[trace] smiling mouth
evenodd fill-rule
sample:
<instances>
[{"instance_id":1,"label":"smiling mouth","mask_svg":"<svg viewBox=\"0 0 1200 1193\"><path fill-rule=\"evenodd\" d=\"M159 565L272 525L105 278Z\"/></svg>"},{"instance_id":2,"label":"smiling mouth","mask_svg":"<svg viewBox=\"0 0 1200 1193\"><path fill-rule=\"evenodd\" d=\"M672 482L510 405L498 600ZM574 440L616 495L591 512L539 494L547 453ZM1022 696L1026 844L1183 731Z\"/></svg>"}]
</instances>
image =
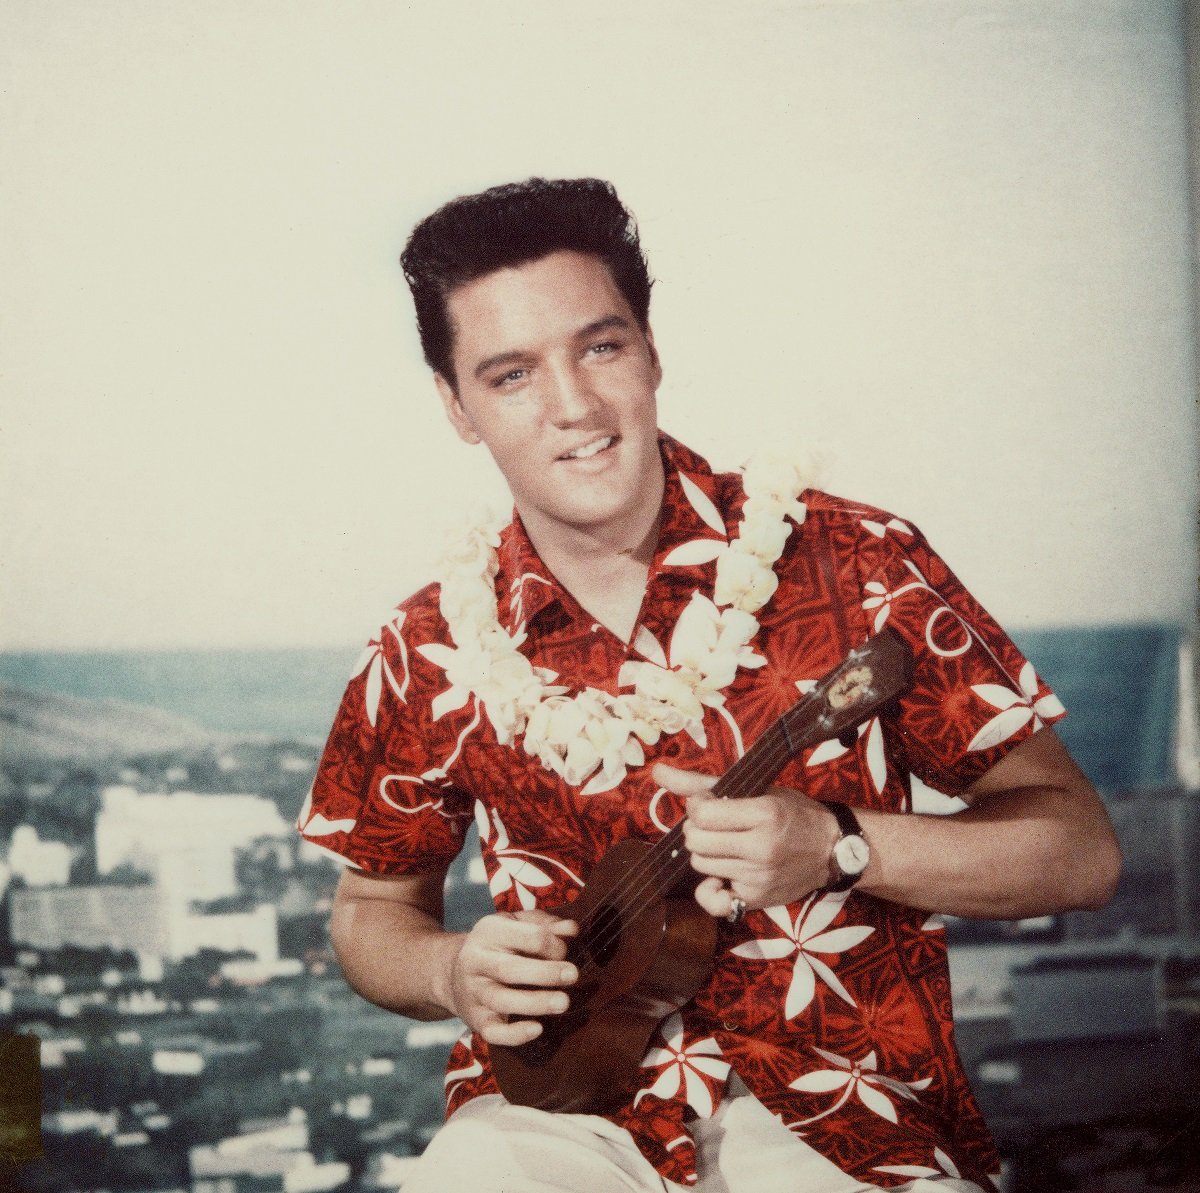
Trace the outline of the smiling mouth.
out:
<instances>
[{"instance_id":1,"label":"smiling mouth","mask_svg":"<svg viewBox=\"0 0 1200 1193\"><path fill-rule=\"evenodd\" d=\"M560 460L579 460L592 458L613 445L618 437L610 435L596 439L559 457Z\"/></svg>"}]
</instances>

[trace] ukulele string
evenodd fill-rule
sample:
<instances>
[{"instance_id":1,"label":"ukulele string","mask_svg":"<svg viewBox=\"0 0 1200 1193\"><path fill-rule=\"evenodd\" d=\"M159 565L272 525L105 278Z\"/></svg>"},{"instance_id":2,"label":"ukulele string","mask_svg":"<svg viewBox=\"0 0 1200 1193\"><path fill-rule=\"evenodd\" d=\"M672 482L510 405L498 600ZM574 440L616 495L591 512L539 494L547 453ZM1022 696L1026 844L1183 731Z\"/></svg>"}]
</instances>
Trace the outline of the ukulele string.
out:
<instances>
[{"instance_id":1,"label":"ukulele string","mask_svg":"<svg viewBox=\"0 0 1200 1193\"><path fill-rule=\"evenodd\" d=\"M615 903L623 907L643 898L650 889L658 885L657 897L663 896L690 867L690 857L682 844L682 823L676 825L654 844L613 889L605 904L581 921L578 940L583 941L587 930L603 913L605 907L610 907ZM788 739L783 732L776 734L773 726L748 753L738 760L721 782L734 778L737 785L745 790L761 790L777 777L792 755L788 747ZM580 979L600 967L591 954L601 952L620 937L622 929L619 919L617 925L590 942L589 956L578 966Z\"/></svg>"},{"instance_id":2,"label":"ukulele string","mask_svg":"<svg viewBox=\"0 0 1200 1193\"><path fill-rule=\"evenodd\" d=\"M678 824L655 843L624 877L621 885L614 887L605 906L626 906L645 896L647 891L658 885L657 897L663 896L690 867L690 856L682 845L682 824ZM760 790L779 774L791 755L780 734L769 738L770 730L752 750L735 764L722 781L745 779L744 790ZM614 928L592 941L593 951L600 952L621 935L622 929L619 922ZM601 908L580 923L580 938L605 909ZM600 966L589 957L580 966L580 976Z\"/></svg>"},{"instance_id":3,"label":"ukulele string","mask_svg":"<svg viewBox=\"0 0 1200 1193\"><path fill-rule=\"evenodd\" d=\"M818 708L816 699L846 668L843 664L820 682L812 693L785 713L730 769L718 782L718 787L725 785L737 787L739 791L724 798L740 798L752 791L759 793L771 783L798 752L790 730L805 720L812 720L823 730L831 728L827 703ZM690 853L683 847L682 821L659 838L612 891L604 906L610 908L616 903L619 910L657 884L659 897L665 895L690 867ZM578 964L579 978L602 967L592 957L620 937L623 928L618 916L615 928L593 941L587 957ZM855 719L840 727L844 731L864 722L882 701L877 691L868 690ZM585 932L600 916L603 906L581 921L578 941L582 942ZM802 740L800 749L815 743Z\"/></svg>"},{"instance_id":4,"label":"ukulele string","mask_svg":"<svg viewBox=\"0 0 1200 1193\"><path fill-rule=\"evenodd\" d=\"M721 798L742 798L750 792L759 793L780 773L790 757L800 752L789 731L789 722L796 722L790 728L801 729L801 722L812 722L819 726L828 720L827 706L821 695L846 665L842 664L820 682L816 689L786 711L718 781L715 791L727 786L738 787L737 793ZM682 824L670 830L623 876L622 884L615 887L609 897L624 897L626 902L643 895L666 865L662 855L670 853L673 861L676 848L682 846ZM684 870L678 866L661 893L665 893ZM581 936L596 916L580 921ZM799 750L814 743L805 741L802 735ZM806 735L812 726L804 723L802 732ZM635 882L641 883L635 891L632 886ZM621 932L618 928L613 938Z\"/></svg>"},{"instance_id":5,"label":"ukulele string","mask_svg":"<svg viewBox=\"0 0 1200 1193\"><path fill-rule=\"evenodd\" d=\"M846 670L851 660L845 660L819 681L815 689L785 712L729 770L718 782L716 790L722 786L740 787L739 792L723 798L741 798L751 791L759 794L781 772L789 759L814 742L804 740L813 725L824 732L834 727L825 693ZM642 896L684 850L676 848L681 844L681 826L677 825L658 841L624 877L623 884L614 888L610 895L629 901ZM856 718L839 727L844 731L864 721L881 701L879 692L870 684L859 702ZM665 894L691 863L687 860L675 866L659 893ZM791 729L802 730L799 747L792 737ZM605 945L621 934L619 926L611 937L602 939ZM580 923L581 932L592 923L594 915ZM663 854L670 852L670 860L663 860ZM641 882L637 889L633 889L634 882Z\"/></svg>"}]
</instances>

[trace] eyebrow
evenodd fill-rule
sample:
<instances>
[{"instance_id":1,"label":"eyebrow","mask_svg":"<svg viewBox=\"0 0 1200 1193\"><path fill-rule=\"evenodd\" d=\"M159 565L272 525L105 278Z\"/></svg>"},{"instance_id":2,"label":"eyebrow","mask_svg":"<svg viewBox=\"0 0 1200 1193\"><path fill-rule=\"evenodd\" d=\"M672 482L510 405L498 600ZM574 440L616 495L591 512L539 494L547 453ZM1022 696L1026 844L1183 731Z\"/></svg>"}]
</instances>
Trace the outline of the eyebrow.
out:
<instances>
[{"instance_id":1,"label":"eyebrow","mask_svg":"<svg viewBox=\"0 0 1200 1193\"><path fill-rule=\"evenodd\" d=\"M613 314L593 321L578 329L571 337L576 341L588 338L604 330L617 329L629 330L632 326L630 321L621 315ZM476 378L480 378L489 371L501 365L522 362L528 360L531 354L522 350L511 350L490 356L479 362L473 371Z\"/></svg>"},{"instance_id":2,"label":"eyebrow","mask_svg":"<svg viewBox=\"0 0 1200 1193\"><path fill-rule=\"evenodd\" d=\"M587 338L601 331L611 329L631 329L631 324L627 319L617 314L613 314L587 324L576 333L574 338L579 339Z\"/></svg>"}]
</instances>

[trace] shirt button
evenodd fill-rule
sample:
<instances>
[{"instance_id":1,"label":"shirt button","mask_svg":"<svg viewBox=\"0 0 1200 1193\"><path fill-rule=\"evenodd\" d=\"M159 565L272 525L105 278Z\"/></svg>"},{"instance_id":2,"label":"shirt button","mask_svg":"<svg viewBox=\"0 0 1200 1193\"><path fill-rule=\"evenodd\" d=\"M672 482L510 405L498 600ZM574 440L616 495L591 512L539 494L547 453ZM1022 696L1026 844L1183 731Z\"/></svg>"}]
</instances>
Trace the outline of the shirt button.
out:
<instances>
[{"instance_id":1,"label":"shirt button","mask_svg":"<svg viewBox=\"0 0 1200 1193\"><path fill-rule=\"evenodd\" d=\"M722 1025L725 1030L729 1031L733 1031L737 1030L737 1024L729 1021L723 1021Z\"/></svg>"}]
</instances>

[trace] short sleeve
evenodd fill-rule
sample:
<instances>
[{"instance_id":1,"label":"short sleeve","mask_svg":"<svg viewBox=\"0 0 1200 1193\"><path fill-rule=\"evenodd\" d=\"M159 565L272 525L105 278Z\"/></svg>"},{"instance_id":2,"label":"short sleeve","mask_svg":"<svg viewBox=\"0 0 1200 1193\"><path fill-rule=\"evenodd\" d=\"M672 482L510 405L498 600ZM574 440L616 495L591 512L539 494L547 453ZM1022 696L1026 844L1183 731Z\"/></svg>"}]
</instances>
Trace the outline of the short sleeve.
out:
<instances>
[{"instance_id":1,"label":"short sleeve","mask_svg":"<svg viewBox=\"0 0 1200 1193\"><path fill-rule=\"evenodd\" d=\"M896 741L910 772L934 789L959 796L1016 745L1065 715L1065 709L1003 630L957 578L916 528L897 519L874 522L859 553L862 608L870 634L889 626L899 632L914 650L914 677L911 689L900 701L894 725Z\"/></svg>"},{"instance_id":2,"label":"short sleeve","mask_svg":"<svg viewBox=\"0 0 1200 1193\"><path fill-rule=\"evenodd\" d=\"M338 709L311 788L296 824L302 838L346 863L377 874L401 874L448 864L461 848L472 813L472 801L450 783L438 760L441 735L436 732L426 691L413 673L410 637L423 620L418 612L401 607L360 655Z\"/></svg>"}]
</instances>

